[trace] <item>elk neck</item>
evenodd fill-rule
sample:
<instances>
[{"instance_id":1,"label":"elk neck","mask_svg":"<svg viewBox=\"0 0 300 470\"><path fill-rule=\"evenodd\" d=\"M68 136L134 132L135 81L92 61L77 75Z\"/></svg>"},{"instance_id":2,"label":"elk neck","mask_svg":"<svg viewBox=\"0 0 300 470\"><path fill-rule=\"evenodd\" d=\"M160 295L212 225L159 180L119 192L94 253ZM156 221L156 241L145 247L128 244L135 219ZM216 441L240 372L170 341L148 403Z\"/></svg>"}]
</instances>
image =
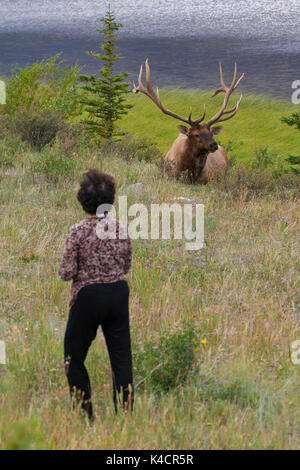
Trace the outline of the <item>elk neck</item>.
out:
<instances>
[{"instance_id":1,"label":"elk neck","mask_svg":"<svg viewBox=\"0 0 300 470\"><path fill-rule=\"evenodd\" d=\"M197 172L200 173L203 169L206 163L207 157L209 153L209 151L204 149L197 149L190 140L191 139L187 138L183 149L183 154L184 166L187 168L195 167L197 168Z\"/></svg>"}]
</instances>

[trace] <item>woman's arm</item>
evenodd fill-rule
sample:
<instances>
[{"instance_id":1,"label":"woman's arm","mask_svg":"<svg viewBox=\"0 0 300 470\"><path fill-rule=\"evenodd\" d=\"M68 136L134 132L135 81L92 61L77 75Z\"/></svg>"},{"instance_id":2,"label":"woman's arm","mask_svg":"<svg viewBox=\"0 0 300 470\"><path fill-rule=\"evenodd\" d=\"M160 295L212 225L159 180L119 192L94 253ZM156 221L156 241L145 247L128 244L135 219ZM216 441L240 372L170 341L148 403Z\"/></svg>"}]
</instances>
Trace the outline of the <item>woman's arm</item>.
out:
<instances>
[{"instance_id":1,"label":"woman's arm","mask_svg":"<svg viewBox=\"0 0 300 470\"><path fill-rule=\"evenodd\" d=\"M72 279L76 276L78 268L77 250L78 244L76 233L71 227L67 236L62 257L59 269L59 275L63 280L68 281Z\"/></svg>"}]
</instances>

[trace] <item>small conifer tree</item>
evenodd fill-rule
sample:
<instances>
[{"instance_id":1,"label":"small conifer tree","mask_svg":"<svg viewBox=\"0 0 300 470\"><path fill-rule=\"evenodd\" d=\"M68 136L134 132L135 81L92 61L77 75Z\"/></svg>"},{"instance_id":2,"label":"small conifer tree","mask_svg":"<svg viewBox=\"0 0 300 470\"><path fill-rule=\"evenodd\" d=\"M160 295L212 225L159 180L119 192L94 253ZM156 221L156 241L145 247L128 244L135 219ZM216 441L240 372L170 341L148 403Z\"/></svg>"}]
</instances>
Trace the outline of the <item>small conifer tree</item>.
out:
<instances>
[{"instance_id":1,"label":"small conifer tree","mask_svg":"<svg viewBox=\"0 0 300 470\"><path fill-rule=\"evenodd\" d=\"M286 160L291 166L290 168L292 172L298 176L300 176L300 156L289 155L286 159ZM300 113L296 112L291 115L292 116L286 117L282 117L281 120L290 126L294 126L295 127L300 131Z\"/></svg>"},{"instance_id":2,"label":"small conifer tree","mask_svg":"<svg viewBox=\"0 0 300 470\"><path fill-rule=\"evenodd\" d=\"M292 116L286 117L282 117L281 120L290 126L295 126L300 132L300 113L298 112L296 112L291 115Z\"/></svg>"},{"instance_id":3,"label":"small conifer tree","mask_svg":"<svg viewBox=\"0 0 300 470\"><path fill-rule=\"evenodd\" d=\"M119 73L115 73L114 68L116 62L121 58L116 52L118 48L115 43L119 39L117 32L123 24L117 23L114 15L109 6L105 16L100 20L105 27L96 30L104 35L104 41L101 45L102 54L90 51L86 53L102 61L103 66L99 71L100 76L90 75L81 75L80 80L85 83L82 88L87 92L83 97L82 102L85 106L85 111L89 114L88 118L83 121L87 123L88 128L97 139L100 137L109 140L114 136L125 134L116 127L116 123L122 115L125 115L132 106L126 102L126 94L129 93L128 83L123 80L130 74L125 71Z\"/></svg>"}]
</instances>

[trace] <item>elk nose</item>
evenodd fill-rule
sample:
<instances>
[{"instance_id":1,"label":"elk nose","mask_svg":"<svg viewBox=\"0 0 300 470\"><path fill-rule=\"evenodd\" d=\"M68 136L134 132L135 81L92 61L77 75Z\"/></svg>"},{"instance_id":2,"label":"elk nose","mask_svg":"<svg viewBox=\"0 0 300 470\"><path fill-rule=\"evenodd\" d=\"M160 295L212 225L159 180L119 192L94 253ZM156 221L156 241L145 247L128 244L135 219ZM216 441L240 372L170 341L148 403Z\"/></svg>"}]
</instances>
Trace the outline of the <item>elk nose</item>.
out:
<instances>
[{"instance_id":1,"label":"elk nose","mask_svg":"<svg viewBox=\"0 0 300 470\"><path fill-rule=\"evenodd\" d=\"M216 142L212 142L214 143L210 144L210 150L213 152L217 150L218 148L218 144Z\"/></svg>"}]
</instances>

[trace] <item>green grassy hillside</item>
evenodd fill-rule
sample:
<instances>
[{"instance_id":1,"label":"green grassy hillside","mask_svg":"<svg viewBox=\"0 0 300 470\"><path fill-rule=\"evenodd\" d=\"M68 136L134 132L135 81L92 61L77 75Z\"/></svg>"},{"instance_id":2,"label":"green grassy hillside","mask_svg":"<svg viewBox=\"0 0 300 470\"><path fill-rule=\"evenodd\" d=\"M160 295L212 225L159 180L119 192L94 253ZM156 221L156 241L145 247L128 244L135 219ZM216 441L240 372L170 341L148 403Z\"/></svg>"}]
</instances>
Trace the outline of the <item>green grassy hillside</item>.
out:
<instances>
[{"instance_id":1,"label":"green grassy hillside","mask_svg":"<svg viewBox=\"0 0 300 470\"><path fill-rule=\"evenodd\" d=\"M274 175L264 171L264 164L259 166L258 155L274 160L274 169L290 154L300 155L300 133L281 122L280 118L296 111L289 102L245 95L237 115L225 124L218 139L240 163L206 186L188 185L163 177L159 165L152 161L157 154L156 150L127 137L121 142L97 148L81 126L47 119L47 99L43 117L20 112L12 123L5 114L0 114L0 339L6 344L7 366L0 366L0 449L297 449L300 444L299 366L291 361L292 342L300 339L299 314L299 178L290 174ZM100 332L92 346L86 363L90 374L96 417L95 427L89 427L79 414L71 411L63 361L63 340L68 311L70 285L58 279L58 268L66 235L70 226L85 217L76 200L76 193L83 171L94 167L113 175L118 183L118 195L128 195L128 205L142 202L149 210L152 203L191 202L205 204L205 245L201 250L187 251L183 240L133 240L133 264L129 275L131 324L136 392L134 414L115 416L111 396L111 372L104 340ZM161 113L146 96L129 94L128 100L135 105L119 125L129 133L156 142L161 152L166 152L178 134L177 121ZM210 99L211 93L198 91L162 90L161 97L166 106L180 114L187 115L191 104L196 118L206 102L208 118L221 106L222 96ZM22 141L20 134L35 143L27 124L33 121L34 129L59 130L51 144L39 150Z\"/></svg>"},{"instance_id":2,"label":"green grassy hillside","mask_svg":"<svg viewBox=\"0 0 300 470\"><path fill-rule=\"evenodd\" d=\"M0 172L1 241L0 246L0 339L6 342L7 368L0 371L0 449L294 449L299 447L300 406L299 389L299 366L293 364L290 357L291 343L299 338L299 201L287 192L273 191L262 196L254 193L250 199L245 185L235 192L233 186L188 186L163 178L158 166L142 161L125 161L122 155L85 146L75 149L54 145L53 149L37 152L15 141L0 140L2 161ZM127 194L129 204L138 202L150 207L151 203L173 202L182 196L205 205L205 247L199 251L188 252L181 241L133 240L133 267L128 277L131 292L130 304L136 390L134 415L114 414L111 396L111 373L104 341L100 331L86 360L92 384L96 416L95 428L90 428L79 415L70 411L68 389L63 367L63 338L67 318L70 285L58 279L58 267L66 234L70 226L85 216L76 201L75 194L82 171L94 166L114 175L118 184L118 195ZM181 343L173 336L172 348L163 351L161 359L164 366L174 370L179 358L184 364L188 357L193 357L193 367L189 372L185 382L159 394L154 389L153 372L155 368L151 354L145 359L154 366L143 368L144 346L150 341L158 342L167 333L183 332L187 324L196 333L196 343L186 357L188 337ZM152 112L150 135L167 148L166 126L171 140L175 136L174 123L162 116L142 97L137 97L137 106L123 124L140 133L144 128L141 120L132 117ZM255 140L242 118L252 123L263 144L263 132L256 123L254 99L248 97L239 117L226 125L225 139L230 139L235 131L246 143L238 148L255 148ZM286 109L284 104L269 104L257 99L264 112L267 135L274 134L274 150L286 149L282 140L267 121L267 110L273 107L274 113L268 115L273 124ZM63 166L56 169L55 178L46 178L45 173L38 174L34 162L55 157L58 166L66 157L73 167ZM128 186L137 181L144 184L133 189ZM290 130L283 126L286 141ZM189 94L181 94L183 111L185 98Z\"/></svg>"}]
</instances>

